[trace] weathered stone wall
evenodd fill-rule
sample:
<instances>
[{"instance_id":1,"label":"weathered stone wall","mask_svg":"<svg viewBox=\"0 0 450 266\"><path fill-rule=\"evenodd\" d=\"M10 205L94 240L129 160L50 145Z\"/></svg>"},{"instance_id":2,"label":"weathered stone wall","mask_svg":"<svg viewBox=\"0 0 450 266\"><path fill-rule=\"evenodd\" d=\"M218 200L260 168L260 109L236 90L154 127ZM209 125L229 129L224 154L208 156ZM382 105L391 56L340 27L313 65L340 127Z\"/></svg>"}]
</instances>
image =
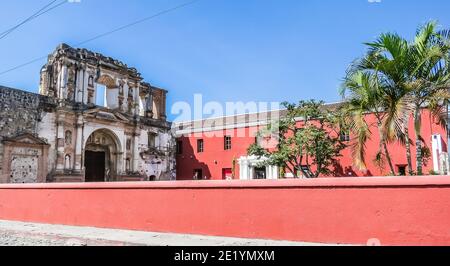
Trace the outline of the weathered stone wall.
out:
<instances>
[{"instance_id":1,"label":"weathered stone wall","mask_svg":"<svg viewBox=\"0 0 450 266\"><path fill-rule=\"evenodd\" d=\"M175 151L175 144L174 139L169 130L165 129L160 129L152 127L144 127L141 131L138 141L139 161L138 167L139 173L147 178L147 180L152 180L152 176L157 180L176 180L176 165L174 153ZM156 137L153 148L149 146L149 138L148 136L149 132L155 133Z\"/></svg>"},{"instance_id":2,"label":"weathered stone wall","mask_svg":"<svg viewBox=\"0 0 450 266\"><path fill-rule=\"evenodd\" d=\"M5 138L10 138L22 133L27 133L38 134L38 125L41 120L44 113L45 106L48 101L47 97L32 93L9 88L0 86L0 173L2 169L3 159L3 145L2 140Z\"/></svg>"},{"instance_id":3,"label":"weathered stone wall","mask_svg":"<svg viewBox=\"0 0 450 266\"><path fill-rule=\"evenodd\" d=\"M50 145L49 149L48 158L48 168L51 172L56 166L56 137L57 133L56 122L56 113L50 113L44 112L41 117L41 122L39 122L37 132L39 138L45 141Z\"/></svg>"},{"instance_id":4,"label":"weathered stone wall","mask_svg":"<svg viewBox=\"0 0 450 266\"><path fill-rule=\"evenodd\" d=\"M40 150L35 148L25 148L19 147L13 149L14 156L12 156L10 178L10 183L36 183L38 180L38 170L39 156L43 156Z\"/></svg>"}]
</instances>

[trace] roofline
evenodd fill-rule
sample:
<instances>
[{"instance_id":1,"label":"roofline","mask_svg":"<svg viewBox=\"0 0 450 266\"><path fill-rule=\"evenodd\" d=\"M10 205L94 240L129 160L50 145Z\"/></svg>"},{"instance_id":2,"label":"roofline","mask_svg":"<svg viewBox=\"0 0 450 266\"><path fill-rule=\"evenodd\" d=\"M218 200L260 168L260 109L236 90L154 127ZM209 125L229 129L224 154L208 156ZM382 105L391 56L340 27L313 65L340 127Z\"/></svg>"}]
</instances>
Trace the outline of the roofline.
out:
<instances>
[{"instance_id":1,"label":"roofline","mask_svg":"<svg viewBox=\"0 0 450 266\"><path fill-rule=\"evenodd\" d=\"M288 109L284 108L282 109L277 109L265 111L255 112L247 113L243 113L239 114L222 116L214 117L203 119L199 119L189 120L178 122L173 122L173 126L177 126L190 123L201 122L209 121L217 119L225 118L229 118L247 115L253 115L267 113L272 113L285 111ZM328 106L332 105L341 104L344 102L340 101L339 102L335 102L325 103L324 106Z\"/></svg>"},{"instance_id":2,"label":"roofline","mask_svg":"<svg viewBox=\"0 0 450 266\"><path fill-rule=\"evenodd\" d=\"M265 113L272 113L279 112L287 110L288 109L275 109L273 110L257 112L245 113L232 115L220 116L202 119L190 120L188 120L180 122L173 122L174 125L178 125L187 123L200 122L218 119L224 118L228 118L241 116L248 115L253 115Z\"/></svg>"},{"instance_id":3,"label":"roofline","mask_svg":"<svg viewBox=\"0 0 450 266\"><path fill-rule=\"evenodd\" d=\"M15 91L24 93L31 94L39 96L45 96L43 95L42 95L36 92L33 92L22 89L17 88L13 88L6 86L0 85L0 89L3 89Z\"/></svg>"}]
</instances>

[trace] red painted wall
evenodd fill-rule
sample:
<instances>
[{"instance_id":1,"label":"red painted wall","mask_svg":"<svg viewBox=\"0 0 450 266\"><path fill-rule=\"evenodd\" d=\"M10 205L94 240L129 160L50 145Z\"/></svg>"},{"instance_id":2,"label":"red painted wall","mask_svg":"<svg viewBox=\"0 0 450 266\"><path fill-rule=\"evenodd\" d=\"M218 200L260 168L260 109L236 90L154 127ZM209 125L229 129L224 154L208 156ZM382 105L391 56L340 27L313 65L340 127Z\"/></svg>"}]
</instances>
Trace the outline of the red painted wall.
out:
<instances>
[{"instance_id":1,"label":"red painted wall","mask_svg":"<svg viewBox=\"0 0 450 266\"><path fill-rule=\"evenodd\" d=\"M366 244L368 240L376 238L384 245L450 245L450 177L421 177L397 178L344 178L304 180L248 181L162 182L148 183L68 184L16 185L0 185L0 219L31 222L126 229L236 237L301 241L328 243Z\"/></svg>"},{"instance_id":2,"label":"red painted wall","mask_svg":"<svg viewBox=\"0 0 450 266\"><path fill-rule=\"evenodd\" d=\"M177 139L183 143L183 154L177 156L177 180L193 180L194 169L203 169L203 175L212 180L222 180L222 170L232 168L232 163L234 158L238 159L242 156L247 156L247 150L255 141L255 133L258 132L259 127L248 127L244 129L236 129L229 131L220 131L206 132L203 134L190 134ZM366 146L366 160L368 171L361 171L353 166L353 159L351 147L342 152L342 157L338 158L338 164L332 168L334 177L379 176L384 176L389 174L389 167L387 163L381 168L374 163L375 158L379 148L379 136L374 115L367 115L367 122L371 127L372 135ZM444 150L447 146L446 129L442 127L431 118L429 110L423 110L422 115L423 120L422 125L422 131L426 146L431 150L432 138L432 134L440 134L443 139ZM397 143L391 143L388 148L390 152L396 171L398 171L397 166L407 165L406 155L406 151L405 147ZM411 119L410 126L410 137L413 142L411 145L413 156L413 167L416 168L415 149L415 139L413 123ZM225 151L223 135L230 134L236 137L232 138L233 145L231 150ZM203 153L197 153L197 139L203 139L205 143L205 149ZM424 165L424 174L429 174L433 167L432 158ZM236 163L236 174L235 178L239 179L239 165ZM245 136L241 136L243 131Z\"/></svg>"},{"instance_id":3,"label":"red painted wall","mask_svg":"<svg viewBox=\"0 0 450 266\"><path fill-rule=\"evenodd\" d=\"M259 129L258 127L248 127L239 129L208 132L201 134L192 134L177 139L182 142L184 153L177 155L177 180L193 180L194 169L202 169L205 178L215 180L222 180L223 173L223 169L233 169L233 160L247 155L247 151L251 144L255 143L255 136ZM227 134L232 136L232 150L224 150L224 138ZM204 152L200 153L197 152L197 140L204 139ZM235 179L239 179L239 165L236 161Z\"/></svg>"}]
</instances>

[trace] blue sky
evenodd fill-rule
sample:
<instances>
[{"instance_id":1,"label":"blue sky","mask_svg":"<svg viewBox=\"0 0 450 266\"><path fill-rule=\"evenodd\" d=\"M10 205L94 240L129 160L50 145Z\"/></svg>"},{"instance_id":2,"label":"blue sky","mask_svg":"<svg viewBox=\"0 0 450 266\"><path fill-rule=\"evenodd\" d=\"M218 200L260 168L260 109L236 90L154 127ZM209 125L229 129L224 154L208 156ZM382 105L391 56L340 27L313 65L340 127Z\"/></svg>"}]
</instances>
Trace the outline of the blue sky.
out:
<instances>
[{"instance_id":1,"label":"blue sky","mask_svg":"<svg viewBox=\"0 0 450 266\"><path fill-rule=\"evenodd\" d=\"M430 20L438 20L442 26L450 28L450 0L383 0L379 3L371 3L366 0L202 0L193 5L84 45L84 47L121 60L138 69L149 83L169 90L169 107L176 101L193 102L193 93L202 93L205 101L225 102L230 101L293 101L314 98L332 102L340 100L337 91L341 80L349 63L364 52L363 42L371 41L382 32L394 31L409 37L413 35L417 26ZM81 2L67 4L36 19L0 41L0 72L14 66L49 53L60 43L75 44L98 34L180 4L184 0L81 0ZM50 0L16 0L12 1L0 1L0 31L5 30L33 13ZM0 76L1 85L37 92L39 81L39 71L45 60L6 74Z\"/></svg>"}]
</instances>

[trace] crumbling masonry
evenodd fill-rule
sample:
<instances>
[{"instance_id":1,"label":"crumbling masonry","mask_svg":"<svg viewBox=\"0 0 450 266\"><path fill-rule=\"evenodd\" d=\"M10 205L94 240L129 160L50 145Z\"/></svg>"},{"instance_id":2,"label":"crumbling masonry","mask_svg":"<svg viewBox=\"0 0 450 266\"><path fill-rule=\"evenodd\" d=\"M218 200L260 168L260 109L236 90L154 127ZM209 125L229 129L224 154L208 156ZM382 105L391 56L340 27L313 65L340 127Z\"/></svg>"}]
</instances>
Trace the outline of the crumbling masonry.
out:
<instances>
[{"instance_id":1,"label":"crumbling masonry","mask_svg":"<svg viewBox=\"0 0 450 266\"><path fill-rule=\"evenodd\" d=\"M171 180L175 178L174 141L166 114L166 91L144 82L137 70L111 58L83 49L76 49L64 44L58 47L49 57L46 65L42 68L39 95L0 86L0 183L73 182L95 182L157 180Z\"/></svg>"}]
</instances>

